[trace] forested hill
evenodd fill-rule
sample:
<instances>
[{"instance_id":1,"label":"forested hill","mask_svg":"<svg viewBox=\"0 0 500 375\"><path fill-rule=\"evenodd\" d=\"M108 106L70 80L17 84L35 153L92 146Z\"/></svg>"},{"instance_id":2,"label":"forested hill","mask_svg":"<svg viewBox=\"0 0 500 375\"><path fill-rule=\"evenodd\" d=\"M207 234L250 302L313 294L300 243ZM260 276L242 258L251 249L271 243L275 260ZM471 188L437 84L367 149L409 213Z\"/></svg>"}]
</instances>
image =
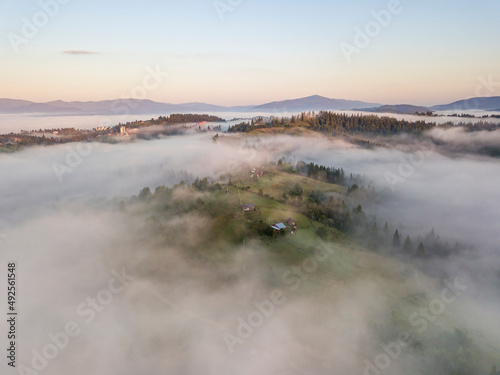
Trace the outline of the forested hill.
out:
<instances>
[{"instance_id":1,"label":"forested hill","mask_svg":"<svg viewBox=\"0 0 500 375\"><path fill-rule=\"evenodd\" d=\"M225 122L224 119L216 116L205 114L172 114L168 116L160 116L156 119L152 118L151 120L145 121L135 121L116 125L115 128L119 131L119 126L124 126L127 128L131 128L146 127L156 125L169 125L184 124L202 122Z\"/></svg>"},{"instance_id":2,"label":"forested hill","mask_svg":"<svg viewBox=\"0 0 500 375\"><path fill-rule=\"evenodd\" d=\"M250 132L259 129L273 127L304 127L317 132L328 134L338 134L347 133L351 134L360 133L369 133L387 135L391 135L401 133L410 133L419 134L436 126L436 123L432 122L418 121L414 122L387 117L381 117L373 115L350 115L331 112L320 112L319 114L303 113L297 117L293 116L290 118L279 118L275 117L266 122L261 118L245 123L241 123L229 128L227 132Z\"/></svg>"},{"instance_id":3,"label":"forested hill","mask_svg":"<svg viewBox=\"0 0 500 375\"><path fill-rule=\"evenodd\" d=\"M122 123L112 126L102 126L91 130L87 130L71 128L54 128L42 130L22 131L18 133L0 134L0 152L11 152L19 150L22 147L38 145L52 145L73 142L112 141L111 136L126 136L128 131L136 130L154 126L162 126L166 132L171 133L167 126L177 125L211 123L213 124L200 131L216 130L220 129L220 125L215 127L213 123L224 123L225 120L216 116L205 114L172 114L168 116L161 116L155 119L144 121L137 121ZM155 133L159 134L163 131L157 129ZM121 132L124 127L125 133Z\"/></svg>"}]
</instances>

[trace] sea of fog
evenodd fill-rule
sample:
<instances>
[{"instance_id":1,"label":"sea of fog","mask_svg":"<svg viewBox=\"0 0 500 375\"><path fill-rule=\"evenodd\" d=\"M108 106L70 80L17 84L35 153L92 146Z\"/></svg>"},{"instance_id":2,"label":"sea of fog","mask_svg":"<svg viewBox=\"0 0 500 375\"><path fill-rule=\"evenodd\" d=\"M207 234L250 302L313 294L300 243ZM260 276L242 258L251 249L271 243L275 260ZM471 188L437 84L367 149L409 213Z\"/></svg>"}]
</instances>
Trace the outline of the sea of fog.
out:
<instances>
[{"instance_id":1,"label":"sea of fog","mask_svg":"<svg viewBox=\"0 0 500 375\"><path fill-rule=\"evenodd\" d=\"M224 332L237 330L239 316L246 319L270 293L262 284L270 267L267 253L258 249L234 247L234 257L216 270L199 265L171 244L159 248L145 239L143 216L120 211L117 205L107 204L107 199L125 200L145 187L176 184L183 177L170 172L183 170L194 176L218 178L222 173L236 173L242 164L260 166L269 160L312 161L365 175L378 189L393 188L392 196L365 211L379 220L379 229L387 219L393 231L397 226L403 235L429 232L433 226L440 236L472 243L476 252L455 258L440 266L452 281L458 278L468 288L454 304L446 307L446 316L453 316L452 327L466 327L494 349L499 346L500 313L497 273L500 269L498 189L500 160L466 155L449 157L427 147L420 155L393 148L363 149L343 141L321 137L224 135L214 144L210 134L197 133L146 141L112 144L72 144L28 148L19 152L0 155L0 264L17 261L19 276L19 365L45 370L46 374L165 374L207 375L224 374L312 374L325 375L364 374L366 360L373 361L383 348L369 345L375 334L372 322L384 322L384 314L393 302L387 300L386 288L395 288L378 277L367 278L360 275L344 286L334 278L323 277L321 285L305 282L297 294L287 294L287 301L276 307L274 314L232 353L224 340ZM387 375L422 375L415 363L433 363L432 354L406 349L403 356L392 362ZM176 241L195 241L206 223L195 215L171 220L165 226L186 224L176 235ZM417 273L409 290L424 291L438 298L443 287ZM52 343L70 323L79 327L79 334L65 341L59 350ZM442 136L448 142L465 141L454 129ZM387 259L387 272L407 274L407 269L393 268ZM395 185L388 184L387 173L400 177ZM40 121L36 127L54 127L44 122L50 118L33 118ZM0 331L7 332L7 320L1 319ZM7 301L6 288L1 288L0 300ZM105 301L96 308L88 307L97 300ZM332 258L330 267L344 267ZM94 118L79 118L81 126ZM48 354L45 364L39 353ZM5 267L0 275L6 281ZM207 244L201 243L200 254ZM439 317L438 325L447 320Z\"/></svg>"},{"instance_id":2,"label":"sea of fog","mask_svg":"<svg viewBox=\"0 0 500 375\"><path fill-rule=\"evenodd\" d=\"M361 174L379 190L388 189L393 193L392 199L371 213L391 222L404 225L415 234L436 227L448 236L466 240L482 232L485 241L491 246L500 241L495 223L500 223L500 212L497 208L497 188L500 184L500 160L470 155L448 157L424 145L416 154L395 148L362 149L343 141L321 137L296 137L288 136L243 138L239 135L225 135L222 142L214 143L210 134L190 134L182 136L172 136L157 140L115 144L92 143L83 145L76 143L47 147L33 147L17 153L0 155L0 173L2 180L0 187L0 228L15 220L34 213L36 209L71 199L83 200L131 196L147 186L153 190L159 185L172 185L181 181L170 173L184 171L195 177L211 177L216 179L239 163L257 165L284 157L292 162L305 161L344 169L348 173ZM473 137L465 138L451 128L438 134L440 140L461 147L467 142L486 142L481 138ZM500 136L489 132L486 141ZM474 220L468 216L474 212Z\"/></svg>"},{"instance_id":3,"label":"sea of fog","mask_svg":"<svg viewBox=\"0 0 500 375\"><path fill-rule=\"evenodd\" d=\"M123 123L139 120L147 120L161 116L169 115L171 113L163 113L159 114L129 115L97 115L89 116L85 115L81 116L53 116L42 114L0 114L0 134L4 134L12 132L19 132L23 130L29 131L33 130L59 128L91 129L102 126L112 126ZM456 123L485 121L499 123L500 119L476 119L449 117L445 116L453 112L442 112L443 116L437 117L422 117L411 115L402 115L386 113L376 115L393 117L402 120L435 122L439 124L450 122ZM218 116L228 121L237 119L237 121L227 123L226 126L259 116L270 117L270 116L289 117L299 113L287 112L274 113L236 112L210 112L207 114ZM478 116L489 115L493 112L473 111L463 112L468 113ZM338 113L367 115L369 113L364 112L350 111L334 111Z\"/></svg>"}]
</instances>

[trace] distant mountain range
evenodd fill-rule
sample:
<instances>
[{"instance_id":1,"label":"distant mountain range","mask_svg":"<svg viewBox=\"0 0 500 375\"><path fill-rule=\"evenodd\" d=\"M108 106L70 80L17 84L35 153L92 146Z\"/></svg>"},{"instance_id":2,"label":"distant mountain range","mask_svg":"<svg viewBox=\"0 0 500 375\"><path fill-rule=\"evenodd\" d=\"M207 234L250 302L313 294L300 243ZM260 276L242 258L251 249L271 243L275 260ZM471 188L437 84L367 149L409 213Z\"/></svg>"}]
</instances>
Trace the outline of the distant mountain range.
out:
<instances>
[{"instance_id":1,"label":"distant mountain range","mask_svg":"<svg viewBox=\"0 0 500 375\"><path fill-rule=\"evenodd\" d=\"M372 108L362 108L358 110L379 113L411 114L426 112L445 111L463 111L472 110L495 111L500 111L500 96L495 97L478 97L454 102L449 104L439 105L428 107L409 105L388 105Z\"/></svg>"},{"instance_id":2,"label":"distant mountain range","mask_svg":"<svg viewBox=\"0 0 500 375\"><path fill-rule=\"evenodd\" d=\"M463 100L457 101L449 104L433 106L432 109L440 111L459 110L474 110L499 111L500 107L500 96L496 96L494 97L479 97Z\"/></svg>"},{"instance_id":3,"label":"distant mountain range","mask_svg":"<svg viewBox=\"0 0 500 375\"><path fill-rule=\"evenodd\" d=\"M227 107L203 103L195 103L173 104L156 102L149 100L125 99L84 102L75 101L75 102L54 101L43 103L37 103L23 100L5 99L0 99L0 113L22 114L20 113L30 114L37 113L41 114L88 115L137 114L154 114L180 112L273 112L271 113L329 110L347 110L359 107L370 107L378 104L338 99L331 99L319 96L311 96L305 98L274 102L256 106L237 106Z\"/></svg>"},{"instance_id":4,"label":"distant mountain range","mask_svg":"<svg viewBox=\"0 0 500 375\"><path fill-rule=\"evenodd\" d=\"M212 112L227 111L228 109L224 107L202 103L169 104L156 102L149 100L125 99L84 102L75 101L75 102L54 101L43 103L36 103L22 100L0 99L0 113L24 113L28 114L33 113L45 114L76 115L102 115L125 114L155 114L177 112ZM245 107L235 107L234 111L240 111L245 109Z\"/></svg>"},{"instance_id":5,"label":"distant mountain range","mask_svg":"<svg viewBox=\"0 0 500 375\"><path fill-rule=\"evenodd\" d=\"M78 101L68 102L59 100L43 103L37 103L23 100L7 99L0 99L0 113L13 114L77 115L97 115L130 114L135 115L198 112L237 112L276 113L310 111L331 110L355 110L379 113L389 113L412 114L419 112L451 110L469 110L473 109L495 111L500 111L500 97L489 97L468 99L444 105L425 107L409 105L383 105L354 100L333 99L316 95L303 98L273 102L260 105L238 106L228 107L196 102L192 103L175 104L155 102L150 100L128 99L82 102Z\"/></svg>"},{"instance_id":6,"label":"distant mountain range","mask_svg":"<svg viewBox=\"0 0 500 375\"><path fill-rule=\"evenodd\" d=\"M321 96L315 95L304 98L291 100L279 101L269 103L253 107L250 111L255 112L287 112L333 110L351 110L357 108L363 108L376 106L381 104L376 104L353 100L337 99L331 99Z\"/></svg>"},{"instance_id":7,"label":"distant mountain range","mask_svg":"<svg viewBox=\"0 0 500 375\"><path fill-rule=\"evenodd\" d=\"M360 111L370 112L377 113L383 113L406 114L425 113L429 111L434 112L430 108L426 107L410 105L386 105L373 108L369 108L357 109Z\"/></svg>"}]
</instances>

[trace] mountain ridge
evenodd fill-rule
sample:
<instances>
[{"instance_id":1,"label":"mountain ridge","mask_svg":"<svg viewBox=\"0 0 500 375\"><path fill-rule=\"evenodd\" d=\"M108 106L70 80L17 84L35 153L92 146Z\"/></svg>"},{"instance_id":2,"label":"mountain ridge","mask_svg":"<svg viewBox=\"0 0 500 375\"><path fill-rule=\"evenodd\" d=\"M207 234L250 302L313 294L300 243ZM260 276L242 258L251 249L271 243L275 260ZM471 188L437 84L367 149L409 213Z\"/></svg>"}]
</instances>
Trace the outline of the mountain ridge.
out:
<instances>
[{"instance_id":1,"label":"mountain ridge","mask_svg":"<svg viewBox=\"0 0 500 375\"><path fill-rule=\"evenodd\" d=\"M190 102L177 104L158 102L147 99L124 99L93 101L71 101L55 100L41 103L18 99L0 98L0 114L35 114L58 115L111 115L128 114L133 115L156 114L162 114L180 112L257 112L278 113L331 110L350 110L377 113L414 114L416 112L456 110L475 110L500 111L500 96L494 97L482 97L466 99L447 104L426 107L408 104L384 105L356 100L338 99L333 99L318 95L307 96L307 97L270 102L258 105L223 106L199 102Z\"/></svg>"},{"instance_id":2,"label":"mountain ridge","mask_svg":"<svg viewBox=\"0 0 500 375\"><path fill-rule=\"evenodd\" d=\"M292 99L267 103L254 107L252 111L257 111L272 112L277 111L281 112L292 111L328 110L351 110L358 107L371 106L375 106L380 105L375 103L369 103L356 100L336 99L332 99L317 95L313 95L307 97L296 99Z\"/></svg>"},{"instance_id":3,"label":"mountain ridge","mask_svg":"<svg viewBox=\"0 0 500 375\"><path fill-rule=\"evenodd\" d=\"M494 96L490 97L476 97L457 101L447 104L441 105L437 105L429 108L435 110L443 111L450 110L471 110L478 109L476 110L497 111L500 109L500 96Z\"/></svg>"},{"instance_id":4,"label":"mountain ridge","mask_svg":"<svg viewBox=\"0 0 500 375\"><path fill-rule=\"evenodd\" d=\"M399 104L397 105L385 105L377 107L371 108L357 109L360 111L375 113L384 113L405 114L412 114L419 113L434 112L428 107L411 105L407 104Z\"/></svg>"},{"instance_id":5,"label":"mountain ridge","mask_svg":"<svg viewBox=\"0 0 500 375\"><path fill-rule=\"evenodd\" d=\"M297 111L353 109L358 106L374 106L375 104L355 100L335 99L315 95L309 97L266 103L261 105L235 106L222 106L198 102L193 102L176 104L157 102L146 99L125 99L94 101L67 101L57 100L41 103L15 99L0 99L0 113L10 114L33 113L89 115L106 115L127 113L132 114L162 113L180 111L192 111L197 112L201 111L216 112L290 112Z\"/></svg>"}]
</instances>

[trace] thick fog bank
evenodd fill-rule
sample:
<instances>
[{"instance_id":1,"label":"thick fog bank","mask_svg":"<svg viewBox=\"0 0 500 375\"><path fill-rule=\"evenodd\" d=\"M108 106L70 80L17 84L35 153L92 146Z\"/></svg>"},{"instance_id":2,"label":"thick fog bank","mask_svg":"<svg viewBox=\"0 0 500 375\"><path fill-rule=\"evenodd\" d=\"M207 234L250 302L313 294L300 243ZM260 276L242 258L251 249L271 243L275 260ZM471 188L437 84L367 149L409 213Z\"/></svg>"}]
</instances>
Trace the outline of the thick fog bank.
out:
<instances>
[{"instance_id":1,"label":"thick fog bank","mask_svg":"<svg viewBox=\"0 0 500 375\"><path fill-rule=\"evenodd\" d=\"M27 373L68 374L164 374L373 374L382 360L389 357L385 374L443 373L438 354L422 350L418 347L444 347L455 353L468 343L466 335L454 328L468 328L489 359L498 346L500 308L498 301L500 263L498 249L500 213L497 197L499 160L469 156L449 157L426 145L413 144L413 153L404 147L364 149L343 141L320 137L259 137L221 136L216 143L208 133L113 145L96 143L37 148L0 156L0 256L3 264L16 260L19 278L19 364ZM345 245L314 243L320 251L316 256L317 267L304 278L290 278L294 270L272 257L257 243L227 246L231 251L218 253L207 239L206 219L196 213L168 219L163 225L176 230L175 242L164 244L150 234L149 208L139 203L121 206L119 202L139 193L143 187L170 186L197 177L217 178L224 173L237 173L243 164L257 167L283 157L287 160L313 162L362 175L384 194L377 202L366 204L366 212L413 236L428 233L433 227L442 237L470 243L475 250L446 259L430 259L426 265L443 273L443 277L430 277L410 264L367 252L360 254ZM337 267L349 273L344 281L333 270ZM418 302L429 306L425 316ZM6 333L7 321L2 321L0 329ZM6 292L2 290L0 300L6 301ZM435 336L442 330L451 333ZM205 253L217 254L210 259Z\"/></svg>"}]
</instances>

